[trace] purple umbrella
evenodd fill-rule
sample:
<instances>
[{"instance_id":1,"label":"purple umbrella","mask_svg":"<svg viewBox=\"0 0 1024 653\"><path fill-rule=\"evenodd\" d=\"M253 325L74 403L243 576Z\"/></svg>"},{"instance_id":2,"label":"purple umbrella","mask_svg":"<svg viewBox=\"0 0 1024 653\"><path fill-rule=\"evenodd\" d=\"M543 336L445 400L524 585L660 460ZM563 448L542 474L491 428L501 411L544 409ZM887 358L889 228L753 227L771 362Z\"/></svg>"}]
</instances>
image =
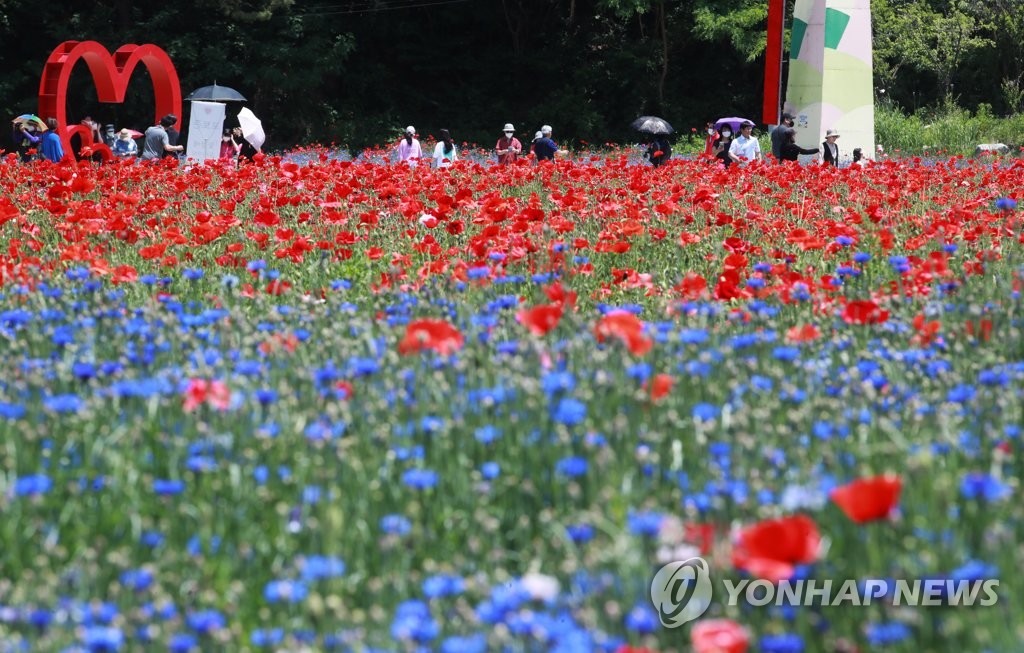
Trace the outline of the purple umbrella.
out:
<instances>
[{"instance_id":1,"label":"purple umbrella","mask_svg":"<svg viewBox=\"0 0 1024 653\"><path fill-rule=\"evenodd\" d=\"M729 125L734 133L739 132L741 125L746 124L755 125L754 121L740 117L728 117L719 119L714 126L715 130L720 130L723 125Z\"/></svg>"}]
</instances>

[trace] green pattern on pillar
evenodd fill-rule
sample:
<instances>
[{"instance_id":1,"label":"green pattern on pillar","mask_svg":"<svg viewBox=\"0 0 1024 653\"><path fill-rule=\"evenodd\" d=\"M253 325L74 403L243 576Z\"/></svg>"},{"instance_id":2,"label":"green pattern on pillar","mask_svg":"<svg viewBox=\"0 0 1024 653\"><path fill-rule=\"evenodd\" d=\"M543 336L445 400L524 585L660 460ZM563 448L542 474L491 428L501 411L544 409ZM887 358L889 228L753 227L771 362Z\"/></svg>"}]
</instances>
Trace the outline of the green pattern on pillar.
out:
<instances>
[{"instance_id":1,"label":"green pattern on pillar","mask_svg":"<svg viewBox=\"0 0 1024 653\"><path fill-rule=\"evenodd\" d=\"M850 20L850 15L832 8L827 8L825 12L824 43L825 47L831 49L837 49Z\"/></svg>"},{"instance_id":2,"label":"green pattern on pillar","mask_svg":"<svg viewBox=\"0 0 1024 653\"><path fill-rule=\"evenodd\" d=\"M791 33L791 59L798 59L807 28L807 23L801 19L794 18Z\"/></svg>"}]
</instances>

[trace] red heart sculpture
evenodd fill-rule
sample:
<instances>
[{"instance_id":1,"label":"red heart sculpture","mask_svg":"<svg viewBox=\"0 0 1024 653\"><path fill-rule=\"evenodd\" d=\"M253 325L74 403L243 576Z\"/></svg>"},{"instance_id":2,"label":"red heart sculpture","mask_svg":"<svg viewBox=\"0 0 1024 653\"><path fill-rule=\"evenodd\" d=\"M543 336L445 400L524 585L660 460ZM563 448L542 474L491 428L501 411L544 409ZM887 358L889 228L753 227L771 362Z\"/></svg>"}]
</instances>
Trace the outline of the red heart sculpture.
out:
<instances>
[{"instance_id":1,"label":"red heart sculpture","mask_svg":"<svg viewBox=\"0 0 1024 653\"><path fill-rule=\"evenodd\" d=\"M141 61L146 67L152 80L155 100L155 125L163 115L172 114L181 117L182 99L178 75L167 53L156 45L122 45L112 56L103 45L94 41L66 41L53 50L46 63L40 82L38 115L44 119L54 117L61 127L61 142L68 157L72 156L70 137L77 132L81 135L83 148L93 144L92 134L86 129L68 123L66 101L68 83L74 66L80 59L86 62L96 84L97 98L102 103L123 103L129 81L134 70Z\"/></svg>"}]
</instances>

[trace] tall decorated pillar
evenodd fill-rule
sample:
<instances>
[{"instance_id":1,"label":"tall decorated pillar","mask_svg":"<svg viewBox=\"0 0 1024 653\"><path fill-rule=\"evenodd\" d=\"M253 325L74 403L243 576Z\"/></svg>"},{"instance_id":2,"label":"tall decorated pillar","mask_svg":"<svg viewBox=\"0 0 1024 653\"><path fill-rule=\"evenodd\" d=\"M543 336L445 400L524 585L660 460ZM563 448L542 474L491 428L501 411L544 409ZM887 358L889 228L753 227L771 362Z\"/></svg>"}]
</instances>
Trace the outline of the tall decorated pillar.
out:
<instances>
[{"instance_id":1,"label":"tall decorated pillar","mask_svg":"<svg viewBox=\"0 0 1024 653\"><path fill-rule=\"evenodd\" d=\"M787 89L784 106L785 110L795 116L797 142L804 147L820 146L828 129L837 129L840 135L838 142L841 160L849 160L854 148L860 147L866 157L873 158L875 146L871 17L870 0L796 0L792 25Z\"/></svg>"}]
</instances>

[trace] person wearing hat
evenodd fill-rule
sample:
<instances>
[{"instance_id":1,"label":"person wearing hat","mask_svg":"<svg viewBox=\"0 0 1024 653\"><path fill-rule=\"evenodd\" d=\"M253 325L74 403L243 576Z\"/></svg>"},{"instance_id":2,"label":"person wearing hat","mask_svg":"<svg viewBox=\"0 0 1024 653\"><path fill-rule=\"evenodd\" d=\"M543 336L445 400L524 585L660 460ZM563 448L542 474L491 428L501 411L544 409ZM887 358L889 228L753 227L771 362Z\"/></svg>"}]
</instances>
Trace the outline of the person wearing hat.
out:
<instances>
[{"instance_id":1,"label":"person wearing hat","mask_svg":"<svg viewBox=\"0 0 1024 653\"><path fill-rule=\"evenodd\" d=\"M836 142L840 135L837 129L827 129L825 139L822 145L822 161L833 166L838 167L839 155L839 151Z\"/></svg>"},{"instance_id":2,"label":"person wearing hat","mask_svg":"<svg viewBox=\"0 0 1024 653\"><path fill-rule=\"evenodd\" d=\"M414 126L409 126L404 130L403 138L400 142L397 149L398 163L406 163L411 167L416 167L420 158L422 158L422 151L419 140L415 138L416 132Z\"/></svg>"},{"instance_id":3,"label":"person wearing hat","mask_svg":"<svg viewBox=\"0 0 1024 653\"><path fill-rule=\"evenodd\" d=\"M169 114L160 119L158 124L150 127L146 130L143 150L141 156L142 160L153 160L161 158L165 153L179 153L185 150L183 146L170 143L167 129L177 123L177 117L172 114Z\"/></svg>"},{"instance_id":4,"label":"person wearing hat","mask_svg":"<svg viewBox=\"0 0 1024 653\"><path fill-rule=\"evenodd\" d=\"M552 127L548 125L543 125L540 131L542 137L538 140L535 140L533 149L538 162L546 160L553 160L556 155L564 154L564 151L560 151L557 144L551 139L552 131Z\"/></svg>"},{"instance_id":5,"label":"person wearing hat","mask_svg":"<svg viewBox=\"0 0 1024 653\"><path fill-rule=\"evenodd\" d=\"M771 133L771 140L772 154L776 161L782 161L782 146L786 141L787 133L786 129L792 129L795 123L794 118L789 112L783 112L782 117L781 124L775 127Z\"/></svg>"},{"instance_id":6,"label":"person wearing hat","mask_svg":"<svg viewBox=\"0 0 1024 653\"><path fill-rule=\"evenodd\" d=\"M761 159L761 152L758 140L752 136L753 123L749 121L744 121L740 127L740 136L733 140L729 148L729 157L733 162L740 163L757 161Z\"/></svg>"},{"instance_id":7,"label":"person wearing hat","mask_svg":"<svg viewBox=\"0 0 1024 653\"><path fill-rule=\"evenodd\" d=\"M123 158L132 157L138 155L138 147L131 135L131 131L124 127L118 134L115 144L111 149L115 156Z\"/></svg>"},{"instance_id":8,"label":"person wearing hat","mask_svg":"<svg viewBox=\"0 0 1024 653\"><path fill-rule=\"evenodd\" d=\"M497 142L495 149L498 159L499 165L507 165L515 163L522 151L522 144L514 135L514 126L510 123L506 123L503 128L503 135Z\"/></svg>"}]
</instances>

